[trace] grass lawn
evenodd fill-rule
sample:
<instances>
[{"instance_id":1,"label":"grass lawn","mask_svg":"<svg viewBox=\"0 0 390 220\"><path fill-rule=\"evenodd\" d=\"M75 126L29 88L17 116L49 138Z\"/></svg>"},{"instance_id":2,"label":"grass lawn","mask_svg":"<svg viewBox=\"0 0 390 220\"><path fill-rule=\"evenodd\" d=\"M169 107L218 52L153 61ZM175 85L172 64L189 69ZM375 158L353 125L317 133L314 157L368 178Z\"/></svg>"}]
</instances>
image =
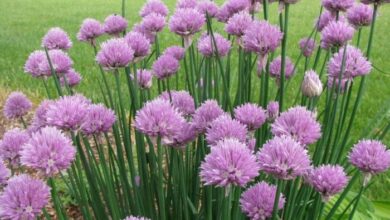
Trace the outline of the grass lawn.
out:
<instances>
[{"instance_id":1,"label":"grass lawn","mask_svg":"<svg viewBox=\"0 0 390 220\"><path fill-rule=\"evenodd\" d=\"M0 92L4 93L13 90L20 90L37 99L41 98L45 95L42 83L38 80L33 79L23 72L23 66L26 59L31 52L39 48L42 37L50 27L59 26L69 33L74 43L73 47L70 51L70 55L74 61L74 68L83 75L83 83L76 89L90 97L98 97L100 92L96 81L99 74L94 61L93 51L91 47L84 43L77 42L76 34L83 19L89 17L95 18L102 21L107 15L121 12L121 0L114 0L4 0L0 0L1 11L0 22ZM390 102L390 60L389 56L390 48L389 34L390 26L390 4L380 7L377 23L371 61L372 59L374 66L388 73L373 70L367 81L365 94L355 122L353 137L358 137L365 126L385 104ZM318 15L320 0L303 0L298 4L292 6L290 12L291 19L289 29L288 43L290 47L287 53L294 60L298 56L299 50L297 46L298 40L309 34L314 23L314 19ZM390 193L390 173L376 177L377 182L371 189L368 194L370 198L378 200L389 200ZM126 16L131 25L139 21L138 10L145 2L140 0L126 0ZM180 38L165 31L159 38L163 48L180 42ZM277 7L274 3L271 8L271 23L277 23ZM293 80L293 86L288 87L292 95L296 93L292 91L298 88L298 79ZM364 51L367 40L368 29L364 29L362 45ZM171 11L175 3L175 0L167 0ZM390 139L386 138L386 144L390 146ZM301 78L302 74L298 69L297 75ZM222 31L223 26L217 28ZM386 120L390 120L390 116Z\"/></svg>"}]
</instances>

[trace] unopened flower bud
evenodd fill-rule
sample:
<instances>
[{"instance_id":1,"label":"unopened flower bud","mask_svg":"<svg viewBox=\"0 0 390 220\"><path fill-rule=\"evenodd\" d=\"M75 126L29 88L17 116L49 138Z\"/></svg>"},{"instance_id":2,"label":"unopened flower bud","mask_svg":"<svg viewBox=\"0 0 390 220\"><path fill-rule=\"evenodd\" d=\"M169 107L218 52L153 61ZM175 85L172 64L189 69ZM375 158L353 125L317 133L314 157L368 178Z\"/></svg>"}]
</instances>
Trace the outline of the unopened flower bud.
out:
<instances>
[{"instance_id":1,"label":"unopened flower bud","mask_svg":"<svg viewBox=\"0 0 390 220\"><path fill-rule=\"evenodd\" d=\"M321 80L320 81L319 77L315 71L311 70L310 70L306 72L302 83L301 90L303 94L304 95L308 97L313 97L320 96L322 92L323 88Z\"/></svg>"}]
</instances>

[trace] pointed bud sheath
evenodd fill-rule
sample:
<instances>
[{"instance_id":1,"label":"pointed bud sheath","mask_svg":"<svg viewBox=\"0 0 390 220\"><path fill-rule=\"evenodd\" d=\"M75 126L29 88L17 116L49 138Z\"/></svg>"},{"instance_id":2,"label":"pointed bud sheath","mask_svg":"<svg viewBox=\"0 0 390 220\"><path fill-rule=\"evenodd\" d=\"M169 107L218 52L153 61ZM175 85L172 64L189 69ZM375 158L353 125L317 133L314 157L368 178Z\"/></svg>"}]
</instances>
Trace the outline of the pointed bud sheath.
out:
<instances>
[{"instance_id":1,"label":"pointed bud sheath","mask_svg":"<svg viewBox=\"0 0 390 220\"><path fill-rule=\"evenodd\" d=\"M310 70L306 72L302 83L301 90L303 94L304 95L311 98L314 97L320 96L322 92L323 88L323 86L321 80L320 81L319 77L315 71L311 70Z\"/></svg>"}]
</instances>

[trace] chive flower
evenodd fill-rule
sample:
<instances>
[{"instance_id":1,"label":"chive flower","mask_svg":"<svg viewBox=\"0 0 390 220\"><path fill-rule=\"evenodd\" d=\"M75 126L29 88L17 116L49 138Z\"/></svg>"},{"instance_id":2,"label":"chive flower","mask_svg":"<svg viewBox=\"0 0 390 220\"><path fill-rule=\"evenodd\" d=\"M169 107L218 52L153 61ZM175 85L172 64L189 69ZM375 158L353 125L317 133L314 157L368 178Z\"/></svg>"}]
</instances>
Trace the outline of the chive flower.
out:
<instances>
[{"instance_id":1,"label":"chive flower","mask_svg":"<svg viewBox=\"0 0 390 220\"><path fill-rule=\"evenodd\" d=\"M232 119L229 115L225 114L223 114L210 123L210 125L207 129L206 134L206 139L209 145L214 145L219 141L228 138L234 138L242 142L242 143L246 143L246 139L248 131L245 125L241 124L238 120L234 119Z\"/></svg>"},{"instance_id":2,"label":"chive flower","mask_svg":"<svg viewBox=\"0 0 390 220\"><path fill-rule=\"evenodd\" d=\"M31 108L32 108L32 104L30 100L21 92L12 92L7 98L5 102L3 110L4 116L8 119L18 119L26 115Z\"/></svg>"},{"instance_id":3,"label":"chive flower","mask_svg":"<svg viewBox=\"0 0 390 220\"><path fill-rule=\"evenodd\" d=\"M11 166L11 167L15 167L19 165L20 159L20 151L21 151L24 144L27 143L30 138L27 132L24 131L18 128L14 128L14 129L9 130L4 133L3 138L0 142L0 157L1 159L9 162Z\"/></svg>"},{"instance_id":4,"label":"chive flower","mask_svg":"<svg viewBox=\"0 0 390 220\"><path fill-rule=\"evenodd\" d=\"M44 47L48 49L49 50L57 49L64 50L68 50L71 46L72 48L72 43L67 33L62 29L58 27L54 27L49 30L43 38L42 41L42 47Z\"/></svg>"}]
</instances>

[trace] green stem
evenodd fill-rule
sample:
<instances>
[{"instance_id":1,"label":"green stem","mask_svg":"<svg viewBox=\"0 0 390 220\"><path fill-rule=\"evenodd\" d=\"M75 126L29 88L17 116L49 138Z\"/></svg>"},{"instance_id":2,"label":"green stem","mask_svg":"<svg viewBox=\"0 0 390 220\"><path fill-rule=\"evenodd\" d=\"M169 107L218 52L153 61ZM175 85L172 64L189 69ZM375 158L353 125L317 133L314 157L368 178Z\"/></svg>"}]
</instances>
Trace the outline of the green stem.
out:
<instances>
[{"instance_id":1,"label":"green stem","mask_svg":"<svg viewBox=\"0 0 390 220\"><path fill-rule=\"evenodd\" d=\"M164 186L163 177L163 172L164 172L162 163L163 157L163 151L161 143L161 137L159 136L158 135L157 140L158 164L158 170L159 168L158 177L158 201L159 205L160 217L159 219L164 220L166 219L165 206Z\"/></svg>"},{"instance_id":2,"label":"green stem","mask_svg":"<svg viewBox=\"0 0 390 220\"><path fill-rule=\"evenodd\" d=\"M283 32L282 48L281 57L281 70L280 75L281 73L280 87L279 106L279 111L282 112L283 110L284 94L285 74L286 61L287 41L288 28L289 8L289 3L285 4L285 14Z\"/></svg>"},{"instance_id":3,"label":"green stem","mask_svg":"<svg viewBox=\"0 0 390 220\"><path fill-rule=\"evenodd\" d=\"M277 180L277 190L275 195L275 199L273 207L272 218L272 220L276 220L278 215L278 210L279 202L281 194L281 193L283 186L283 180Z\"/></svg>"},{"instance_id":4,"label":"green stem","mask_svg":"<svg viewBox=\"0 0 390 220\"><path fill-rule=\"evenodd\" d=\"M349 220L352 220L354 215L356 211L361 197L365 187L364 187L363 183L362 185L359 192L357 197L352 212L350 213Z\"/></svg>"}]
</instances>

